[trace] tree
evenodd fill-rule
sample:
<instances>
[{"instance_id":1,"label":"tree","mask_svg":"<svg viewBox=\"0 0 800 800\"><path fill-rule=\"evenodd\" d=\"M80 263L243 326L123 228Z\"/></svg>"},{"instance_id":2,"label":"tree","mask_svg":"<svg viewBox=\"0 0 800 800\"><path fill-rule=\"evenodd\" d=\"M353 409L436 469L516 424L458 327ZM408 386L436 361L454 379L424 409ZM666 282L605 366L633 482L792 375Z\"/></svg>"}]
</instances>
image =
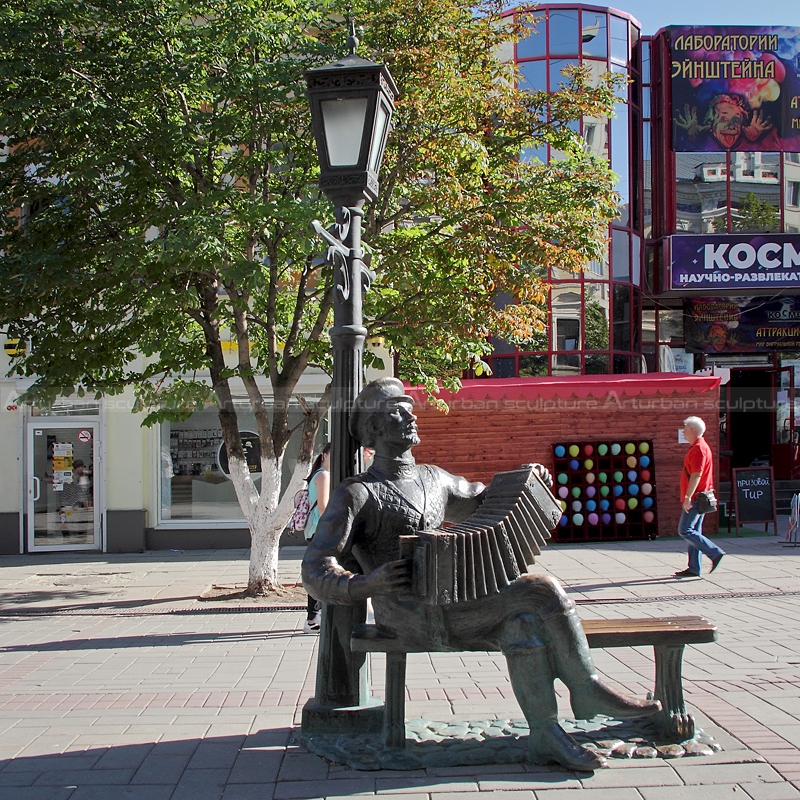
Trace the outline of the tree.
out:
<instances>
[{"instance_id":1,"label":"tree","mask_svg":"<svg viewBox=\"0 0 800 800\"><path fill-rule=\"evenodd\" d=\"M736 233L763 233L780 231L780 218L779 209L770 203L768 199L761 199L753 192L747 192L744 197L732 210L732 231ZM714 232L726 232L728 220L724 217L714 219Z\"/></svg>"},{"instance_id":2,"label":"tree","mask_svg":"<svg viewBox=\"0 0 800 800\"><path fill-rule=\"evenodd\" d=\"M302 398L303 422L292 428L287 410L301 376L312 364L330 370L329 325L332 277L308 225L312 218L331 219L333 210L316 189L317 171L303 71L341 56L345 32L338 1L180 0L33 0L0 10L0 129L8 138L0 186L4 222L0 276L0 324L32 345L13 365L17 374L37 377L26 399L41 402L75 391L110 395L134 386L146 423L185 418L199 403L216 403L236 493L253 536L248 586L255 592L276 585L278 538L291 512L291 499L308 471L315 436L330 397ZM435 390L438 377L455 386L464 367L482 361L489 329L511 340L530 338L541 326L542 283L526 264L575 268L599 254L616 202L607 165L587 152L571 123L582 115L608 115L614 92L612 79L595 86L578 70L557 95L531 94L515 89L512 68L497 55L522 29L500 18L500 2L455 0L359 0L352 9L364 32L360 54L386 61L402 91L382 174L381 198L367 208L365 237L378 278L367 298L365 318L371 336L381 336L399 355L400 376ZM247 471L233 400L236 386L243 388L257 421L263 470L260 492ZM518 153L547 141L564 155L550 165L520 161ZM280 471L290 438L301 437L300 456L282 497ZM498 291L508 292L515 304L497 311L492 300ZM236 342L236 358L226 361L221 341L228 335ZM265 374L271 390L265 397L256 378Z\"/></svg>"}]
</instances>

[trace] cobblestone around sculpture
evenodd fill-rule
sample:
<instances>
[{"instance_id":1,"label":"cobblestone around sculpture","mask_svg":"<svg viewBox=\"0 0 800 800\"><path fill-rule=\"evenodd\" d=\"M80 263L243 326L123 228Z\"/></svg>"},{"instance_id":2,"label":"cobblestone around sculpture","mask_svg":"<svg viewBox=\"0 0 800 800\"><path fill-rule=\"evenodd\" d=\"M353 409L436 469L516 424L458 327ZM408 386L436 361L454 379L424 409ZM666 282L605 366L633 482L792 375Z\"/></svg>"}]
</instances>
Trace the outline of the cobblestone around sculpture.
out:
<instances>
[{"instance_id":1,"label":"cobblestone around sculpture","mask_svg":"<svg viewBox=\"0 0 800 800\"><path fill-rule=\"evenodd\" d=\"M437 722L421 718L406 721L406 746L402 749L385 749L380 734L344 735L322 734L302 736L301 741L308 749L332 762L360 770L409 770L425 768L530 762L527 740L529 729L525 720L498 720ZM611 759L652 758L672 759L691 756L710 755L723 749L712 736L699 729L691 740L680 742L669 742L658 736L654 726L649 720L618 721L603 717L590 721L561 720L560 725L579 743Z\"/></svg>"}]
</instances>

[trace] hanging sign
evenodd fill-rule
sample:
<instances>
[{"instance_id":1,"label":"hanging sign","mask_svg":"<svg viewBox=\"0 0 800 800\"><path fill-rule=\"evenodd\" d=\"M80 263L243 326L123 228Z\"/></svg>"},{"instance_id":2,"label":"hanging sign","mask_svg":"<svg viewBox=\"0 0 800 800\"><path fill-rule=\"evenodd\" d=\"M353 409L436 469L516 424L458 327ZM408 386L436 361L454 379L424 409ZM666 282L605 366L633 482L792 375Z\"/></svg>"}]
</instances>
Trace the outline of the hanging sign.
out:
<instances>
[{"instance_id":1,"label":"hanging sign","mask_svg":"<svg viewBox=\"0 0 800 800\"><path fill-rule=\"evenodd\" d=\"M675 235L670 238L671 262L670 289L682 291L729 291L750 292L755 289L800 288L800 234L770 234L705 234Z\"/></svg>"},{"instance_id":2,"label":"hanging sign","mask_svg":"<svg viewBox=\"0 0 800 800\"><path fill-rule=\"evenodd\" d=\"M706 297L685 299L684 332L687 351L709 353L760 352L773 352L777 350L800 350L800 296L788 295L778 298L740 297Z\"/></svg>"}]
</instances>

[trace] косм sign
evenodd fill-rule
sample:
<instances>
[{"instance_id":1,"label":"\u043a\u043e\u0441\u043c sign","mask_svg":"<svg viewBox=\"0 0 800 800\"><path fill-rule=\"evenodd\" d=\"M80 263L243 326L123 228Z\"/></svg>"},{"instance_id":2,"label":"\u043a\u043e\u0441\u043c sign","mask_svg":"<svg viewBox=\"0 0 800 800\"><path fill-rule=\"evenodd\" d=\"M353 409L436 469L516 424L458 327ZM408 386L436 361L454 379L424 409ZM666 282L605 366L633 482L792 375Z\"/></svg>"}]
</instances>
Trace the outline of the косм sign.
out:
<instances>
[{"instance_id":1,"label":"\u043a\u043e\u0441\u043c sign","mask_svg":"<svg viewBox=\"0 0 800 800\"><path fill-rule=\"evenodd\" d=\"M676 290L719 290L723 289L796 287L800 286L800 234L762 234L758 235L676 235L671 237L671 289Z\"/></svg>"}]
</instances>

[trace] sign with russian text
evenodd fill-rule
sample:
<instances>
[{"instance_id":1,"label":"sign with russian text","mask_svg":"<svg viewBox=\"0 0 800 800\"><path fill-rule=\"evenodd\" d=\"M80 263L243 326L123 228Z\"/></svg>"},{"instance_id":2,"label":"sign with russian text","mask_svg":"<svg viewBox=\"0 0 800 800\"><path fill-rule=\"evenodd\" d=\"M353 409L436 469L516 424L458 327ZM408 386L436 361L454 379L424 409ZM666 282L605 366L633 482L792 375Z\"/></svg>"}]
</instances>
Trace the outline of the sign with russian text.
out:
<instances>
[{"instance_id":1,"label":"sign with russian text","mask_svg":"<svg viewBox=\"0 0 800 800\"><path fill-rule=\"evenodd\" d=\"M738 536L741 524L764 522L766 531L770 522L776 527L776 510L774 476L772 466L758 468L734 469L733 474L734 490L732 494L735 505L736 532Z\"/></svg>"},{"instance_id":2,"label":"sign with russian text","mask_svg":"<svg viewBox=\"0 0 800 800\"><path fill-rule=\"evenodd\" d=\"M800 288L800 234L693 234L670 236L671 248L670 286L673 290L715 292L720 290L749 291L755 289Z\"/></svg>"},{"instance_id":3,"label":"sign with russian text","mask_svg":"<svg viewBox=\"0 0 800 800\"><path fill-rule=\"evenodd\" d=\"M726 27L713 26L683 27L673 26L668 29L670 39L673 147L677 152L696 151L800 151L800 28L778 27Z\"/></svg>"},{"instance_id":4,"label":"sign with russian text","mask_svg":"<svg viewBox=\"0 0 800 800\"><path fill-rule=\"evenodd\" d=\"M687 351L710 353L731 353L785 350L800 350L800 296L793 295L774 299L761 297L715 297L693 298L685 300L684 332Z\"/></svg>"}]
</instances>

